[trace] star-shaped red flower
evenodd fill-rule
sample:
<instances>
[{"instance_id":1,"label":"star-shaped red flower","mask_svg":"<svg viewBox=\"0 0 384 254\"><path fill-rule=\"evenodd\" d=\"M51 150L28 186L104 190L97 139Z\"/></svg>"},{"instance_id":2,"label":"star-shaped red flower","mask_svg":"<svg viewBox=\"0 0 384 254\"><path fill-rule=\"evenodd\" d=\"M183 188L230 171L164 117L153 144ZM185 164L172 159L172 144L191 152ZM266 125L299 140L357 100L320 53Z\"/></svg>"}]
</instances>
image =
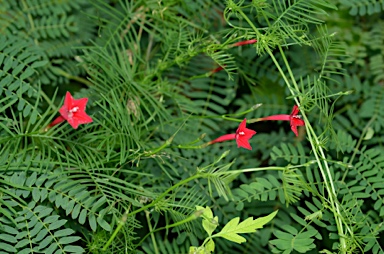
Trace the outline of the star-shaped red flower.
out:
<instances>
[{"instance_id":1,"label":"star-shaped red flower","mask_svg":"<svg viewBox=\"0 0 384 254\"><path fill-rule=\"evenodd\" d=\"M87 102L88 102L88 98L74 99L70 93L71 92L67 92L66 95L64 102L64 105L60 108L59 112L61 115L52 122L49 126L50 127L51 127L62 122L66 120L74 129L77 129L80 124L83 124L90 123L93 121L91 117L90 116L86 114L85 110Z\"/></svg>"},{"instance_id":2,"label":"star-shaped red flower","mask_svg":"<svg viewBox=\"0 0 384 254\"><path fill-rule=\"evenodd\" d=\"M209 142L209 144L231 140L235 139L238 147L242 147L251 150L253 149L249 143L249 139L253 137L252 136L256 134L256 131L246 128L246 119L244 119L240 124L235 134L227 134L220 137L214 140Z\"/></svg>"},{"instance_id":3,"label":"star-shaped red flower","mask_svg":"<svg viewBox=\"0 0 384 254\"><path fill-rule=\"evenodd\" d=\"M285 114L275 115L265 117L258 119L258 121L273 120L289 121L290 122L291 130L296 134L294 135L298 136L297 126L304 126L305 124L304 120L302 120L300 115L298 115L299 111L299 109L297 105L294 105L294 106L290 115Z\"/></svg>"}]
</instances>

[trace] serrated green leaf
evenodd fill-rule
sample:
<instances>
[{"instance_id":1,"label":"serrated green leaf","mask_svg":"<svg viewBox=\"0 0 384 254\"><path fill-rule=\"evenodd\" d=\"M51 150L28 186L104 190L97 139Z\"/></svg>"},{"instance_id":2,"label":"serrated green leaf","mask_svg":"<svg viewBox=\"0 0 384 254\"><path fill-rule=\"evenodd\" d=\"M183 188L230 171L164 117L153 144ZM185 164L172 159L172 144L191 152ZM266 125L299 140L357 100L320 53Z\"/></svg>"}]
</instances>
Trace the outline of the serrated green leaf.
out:
<instances>
[{"instance_id":1,"label":"serrated green leaf","mask_svg":"<svg viewBox=\"0 0 384 254\"><path fill-rule=\"evenodd\" d=\"M209 206L206 207L196 206L196 210L198 211L203 210L203 214L202 215L203 219L202 223L204 230L209 234L207 235L211 236L213 231L215 230L218 225L218 217L213 218L213 213Z\"/></svg>"},{"instance_id":2,"label":"serrated green leaf","mask_svg":"<svg viewBox=\"0 0 384 254\"><path fill-rule=\"evenodd\" d=\"M206 252L213 253L215 249L215 244L213 240L211 239L205 244L205 248Z\"/></svg>"},{"instance_id":3,"label":"serrated green leaf","mask_svg":"<svg viewBox=\"0 0 384 254\"><path fill-rule=\"evenodd\" d=\"M254 220L253 221L253 217L248 218L242 222L240 223L239 224L240 219L241 218L237 217L228 222L220 232L214 235L214 236L218 237L222 237L226 239L240 244L241 243L246 241L246 239L238 234L243 233L251 233L256 232L256 229L261 228L267 223L273 219L277 213L279 211L275 211L268 215L263 217L258 218Z\"/></svg>"},{"instance_id":4,"label":"serrated green leaf","mask_svg":"<svg viewBox=\"0 0 384 254\"><path fill-rule=\"evenodd\" d=\"M213 231L217 228L218 224L218 217L216 216L215 218L209 219L203 219L202 224L204 229L208 234L210 236L212 235Z\"/></svg>"}]
</instances>

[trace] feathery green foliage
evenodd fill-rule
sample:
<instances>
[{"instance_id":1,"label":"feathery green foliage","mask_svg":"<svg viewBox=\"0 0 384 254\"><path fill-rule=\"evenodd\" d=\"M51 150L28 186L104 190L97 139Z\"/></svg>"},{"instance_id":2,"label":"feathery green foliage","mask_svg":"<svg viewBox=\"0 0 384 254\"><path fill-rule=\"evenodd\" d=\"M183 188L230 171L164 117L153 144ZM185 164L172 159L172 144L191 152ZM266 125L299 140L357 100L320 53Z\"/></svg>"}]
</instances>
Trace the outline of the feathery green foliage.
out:
<instances>
[{"instance_id":1,"label":"feathery green foliage","mask_svg":"<svg viewBox=\"0 0 384 254\"><path fill-rule=\"evenodd\" d=\"M146 1L113 0L81 1L23 0L0 1L0 253L228 253L331 253L384 253L384 115L381 109L384 104L383 71L384 63L383 2L379 1L249 0ZM77 99L88 98L86 112L94 121L73 129L59 113L67 90ZM252 150L242 149L243 133L236 130L245 117L248 128L258 132L249 140ZM297 137L290 129L296 118L302 119L306 126L299 126ZM260 121L264 116L278 116L283 121ZM289 116L293 105L299 106L299 116ZM67 109L68 118L80 108ZM227 142L208 142L220 137ZM64 120L59 125L51 124L55 119Z\"/></svg>"}]
</instances>

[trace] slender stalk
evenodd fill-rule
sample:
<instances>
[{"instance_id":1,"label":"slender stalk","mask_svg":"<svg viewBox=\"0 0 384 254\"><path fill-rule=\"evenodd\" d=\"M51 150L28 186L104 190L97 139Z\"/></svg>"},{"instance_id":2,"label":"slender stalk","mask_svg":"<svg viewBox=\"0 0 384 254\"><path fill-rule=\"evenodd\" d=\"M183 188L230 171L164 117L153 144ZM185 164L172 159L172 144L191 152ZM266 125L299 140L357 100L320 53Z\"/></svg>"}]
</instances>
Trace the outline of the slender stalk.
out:
<instances>
[{"instance_id":1,"label":"slender stalk","mask_svg":"<svg viewBox=\"0 0 384 254\"><path fill-rule=\"evenodd\" d=\"M306 127L308 134L308 138L311 144L313 151L318 151L314 153L314 154L321 173L325 183L325 186L329 195L330 201L335 219L338 231L340 238L341 249L343 253L346 253L346 243L344 237L344 231L343 224L341 218L341 214L332 177L323 149L320 145L319 139L314 131L307 118L305 112L301 111L302 116L306 123ZM300 106L300 102L296 96L296 92L294 91L299 91L299 88L297 84L292 71L283 51L281 46L277 46L280 52L289 75L289 77L293 85L293 88L292 86L280 65L269 48L266 48L266 51L270 56L281 75L292 95L295 96L294 99L297 105ZM258 30L245 13L240 9L237 10L240 14L247 22L252 28L256 34L260 34ZM320 159L318 153L319 153L321 157Z\"/></svg>"},{"instance_id":2,"label":"slender stalk","mask_svg":"<svg viewBox=\"0 0 384 254\"><path fill-rule=\"evenodd\" d=\"M123 216L123 218L120 222L110 238L107 242L105 246L103 247L103 251L106 251L107 249L124 225L126 220L129 216L132 216L138 213L146 210L154 206L160 201L170 192L182 185L186 184L188 182L198 178L206 176L204 175L206 174L198 173L197 174L190 177L181 181L167 189L167 190L160 195L153 201L149 204L142 207L134 211L130 212L129 213L130 209L127 209Z\"/></svg>"},{"instance_id":3,"label":"slender stalk","mask_svg":"<svg viewBox=\"0 0 384 254\"><path fill-rule=\"evenodd\" d=\"M340 238L341 250L346 254L346 243L344 237L344 229L339 206L337 199L336 191L334 185L334 181L330 170L328 165L324 151L320 144L319 140L314 130L308 120L305 112L301 111L301 114L306 123L305 127L306 127L308 135L309 140L312 148L314 152L315 158L319 167L320 172L324 180L325 186L328 193L333 212L338 230ZM290 76L291 81L296 91L300 89L299 88L294 77L293 73L290 68L289 64L280 45L279 49L288 72ZM282 69L279 64L270 50L266 50L278 68L281 75L285 77L285 75ZM288 88L293 96L296 94L289 82L286 82ZM300 103L297 97L294 98L296 104L300 106ZM320 153L321 159L319 156Z\"/></svg>"},{"instance_id":4,"label":"slender stalk","mask_svg":"<svg viewBox=\"0 0 384 254\"><path fill-rule=\"evenodd\" d=\"M154 247L155 254L159 254L159 252L155 236L154 234L151 234L151 237L152 243ZM145 211L145 215L147 220L149 231L152 232L153 230L153 229L149 215L151 213L147 211Z\"/></svg>"},{"instance_id":5,"label":"slender stalk","mask_svg":"<svg viewBox=\"0 0 384 254\"><path fill-rule=\"evenodd\" d=\"M87 86L88 87L92 87L93 84L89 81L86 79L76 76L71 75L70 73L66 72L63 70L55 67L54 70L59 74L69 79L75 80Z\"/></svg>"},{"instance_id":6,"label":"slender stalk","mask_svg":"<svg viewBox=\"0 0 384 254\"><path fill-rule=\"evenodd\" d=\"M183 224L188 223L188 222L193 220L199 217L202 213L202 212L197 211L190 216L185 219L174 223L169 225L167 225L164 227L158 228L154 230L150 229L150 232L145 235L140 241L137 245L137 246L141 246L143 241L150 235L152 236L154 233L162 230L171 228L182 225Z\"/></svg>"},{"instance_id":7,"label":"slender stalk","mask_svg":"<svg viewBox=\"0 0 384 254\"><path fill-rule=\"evenodd\" d=\"M375 120L377 116L376 114L372 116L372 117L367 123L363 130L361 135L354 149L354 151L349 161L349 163L351 166L353 162L355 157L359 150L359 148L368 130L371 125ZM346 171L343 176L341 181L344 182L345 179L347 175L348 171Z\"/></svg>"}]
</instances>

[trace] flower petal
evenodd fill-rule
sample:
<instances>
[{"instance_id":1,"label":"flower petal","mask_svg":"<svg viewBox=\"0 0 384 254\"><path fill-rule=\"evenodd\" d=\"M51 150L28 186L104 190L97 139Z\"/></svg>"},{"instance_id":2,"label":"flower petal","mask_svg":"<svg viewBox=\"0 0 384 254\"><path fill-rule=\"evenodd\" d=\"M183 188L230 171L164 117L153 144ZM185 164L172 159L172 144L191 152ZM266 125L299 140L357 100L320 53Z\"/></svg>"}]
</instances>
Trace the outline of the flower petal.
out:
<instances>
[{"instance_id":1,"label":"flower petal","mask_svg":"<svg viewBox=\"0 0 384 254\"><path fill-rule=\"evenodd\" d=\"M79 109L77 110L81 111L85 111L86 105L88 101L88 98L79 98L81 99L77 99L73 101L73 107L78 107Z\"/></svg>"},{"instance_id":2,"label":"flower petal","mask_svg":"<svg viewBox=\"0 0 384 254\"><path fill-rule=\"evenodd\" d=\"M79 124L84 124L93 122L93 119L83 111L79 111L81 112L74 113L73 119L74 118L78 123Z\"/></svg>"},{"instance_id":3,"label":"flower petal","mask_svg":"<svg viewBox=\"0 0 384 254\"><path fill-rule=\"evenodd\" d=\"M248 149L248 150L252 150L252 148L248 140L248 139L243 138L240 138L236 139L237 146L238 148L242 147Z\"/></svg>"},{"instance_id":4,"label":"flower petal","mask_svg":"<svg viewBox=\"0 0 384 254\"><path fill-rule=\"evenodd\" d=\"M298 114L299 113L299 109L297 105L294 105L292 111L290 115L291 117Z\"/></svg>"},{"instance_id":5,"label":"flower petal","mask_svg":"<svg viewBox=\"0 0 384 254\"><path fill-rule=\"evenodd\" d=\"M304 126L305 124L304 120L300 119L302 118L297 117L293 117L291 120L291 125L298 126Z\"/></svg>"},{"instance_id":6,"label":"flower petal","mask_svg":"<svg viewBox=\"0 0 384 254\"><path fill-rule=\"evenodd\" d=\"M239 126L236 132L238 134L240 132L244 132L246 128L246 117L239 125Z\"/></svg>"},{"instance_id":7,"label":"flower petal","mask_svg":"<svg viewBox=\"0 0 384 254\"><path fill-rule=\"evenodd\" d=\"M298 132L297 127L296 125L291 125L291 130L296 134L294 135L298 136Z\"/></svg>"},{"instance_id":8,"label":"flower petal","mask_svg":"<svg viewBox=\"0 0 384 254\"><path fill-rule=\"evenodd\" d=\"M69 94L71 93L67 91L66 94L63 107L67 107L65 108L69 109L73 107L73 102L74 100L71 94Z\"/></svg>"},{"instance_id":9,"label":"flower petal","mask_svg":"<svg viewBox=\"0 0 384 254\"><path fill-rule=\"evenodd\" d=\"M59 110L60 115L66 120L68 120L69 116L68 115L68 109L66 105L64 104Z\"/></svg>"}]
</instances>

